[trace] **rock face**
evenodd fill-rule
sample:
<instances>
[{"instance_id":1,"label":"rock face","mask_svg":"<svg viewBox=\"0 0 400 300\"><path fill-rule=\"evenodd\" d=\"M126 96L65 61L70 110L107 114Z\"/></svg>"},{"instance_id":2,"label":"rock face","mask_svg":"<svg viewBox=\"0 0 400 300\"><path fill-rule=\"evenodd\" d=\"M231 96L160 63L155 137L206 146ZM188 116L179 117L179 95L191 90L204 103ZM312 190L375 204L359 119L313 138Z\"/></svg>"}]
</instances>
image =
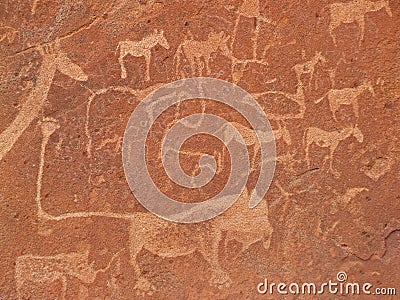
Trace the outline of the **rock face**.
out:
<instances>
[{"instance_id":1,"label":"rock face","mask_svg":"<svg viewBox=\"0 0 400 300\"><path fill-rule=\"evenodd\" d=\"M400 121L400 4L397 0L303 1L174 1L85 1L17 0L0 3L0 251L0 299L253 299L275 297L257 293L259 282L292 283L338 281L337 273L346 272L348 282L371 283L374 287L395 287L400 294L400 241L399 139ZM135 107L150 93L163 85L179 79L199 76L222 79L236 84L251 94L265 112L274 131L277 155L276 169L272 185L261 203L251 210L248 203L260 172L260 145L249 123L240 113L225 105L208 99L191 99L170 107L154 122L146 143L147 167L155 185L167 196L180 202L200 202L216 196L228 181L232 159L224 144L211 135L199 134L184 141L179 155L181 167L188 176L200 174L199 161L204 153L214 156L216 163L215 177L203 187L192 189L174 183L164 170L161 158L162 142L168 131L178 120L196 113L214 114L230 122L242 135L248 151L251 172L244 191L235 204L223 214L209 221L193 224L179 224L166 221L148 212L135 198L126 182L122 161L122 142L126 124ZM331 299L336 296L326 292L317 299Z\"/></svg>"}]
</instances>

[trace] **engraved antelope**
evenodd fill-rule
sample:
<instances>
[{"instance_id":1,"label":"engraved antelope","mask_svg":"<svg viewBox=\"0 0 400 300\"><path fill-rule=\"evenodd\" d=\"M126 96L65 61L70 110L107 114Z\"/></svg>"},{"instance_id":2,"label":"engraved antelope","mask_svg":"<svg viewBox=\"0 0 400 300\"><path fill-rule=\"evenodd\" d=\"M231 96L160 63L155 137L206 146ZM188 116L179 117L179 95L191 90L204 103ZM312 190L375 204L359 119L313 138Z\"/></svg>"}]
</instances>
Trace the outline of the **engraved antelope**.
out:
<instances>
[{"instance_id":1,"label":"engraved antelope","mask_svg":"<svg viewBox=\"0 0 400 300\"><path fill-rule=\"evenodd\" d=\"M329 9L331 18L329 26L329 33L335 45L336 45L336 37L333 31L343 23L347 24L355 22L358 24L361 29L361 35L359 41L359 46L364 38L365 28L365 14L369 12L373 12L378 11L384 8L389 16L393 16L389 4L389 0L380 0L376 1L362 0L354 0L350 2L344 2L334 3L329 5Z\"/></svg>"},{"instance_id":2,"label":"engraved antelope","mask_svg":"<svg viewBox=\"0 0 400 300\"><path fill-rule=\"evenodd\" d=\"M340 142L348 138L353 135L357 140L358 142L363 143L363 135L357 126L354 127L350 127L344 128L340 130L334 131L329 132L319 128L314 127L310 127L306 129L303 139L303 143L305 147L306 156L305 157L307 163L307 167L310 168L309 148L313 144L323 148L329 148L329 161L330 159L329 167L329 171L336 173L333 168L333 157L334 153Z\"/></svg>"},{"instance_id":3,"label":"engraved antelope","mask_svg":"<svg viewBox=\"0 0 400 300\"><path fill-rule=\"evenodd\" d=\"M124 61L125 56L129 54L135 57L144 57L146 64L146 72L145 77L146 81L150 81L150 73L151 51L158 44L168 50L170 46L167 40L164 35L164 30L155 30L153 33L145 37L139 41L133 41L127 40L119 42L116 50L119 50L119 62L121 69L121 78L127 78L127 73Z\"/></svg>"},{"instance_id":4,"label":"engraved antelope","mask_svg":"<svg viewBox=\"0 0 400 300\"><path fill-rule=\"evenodd\" d=\"M374 97L375 93L372 84L368 81L364 80L360 85L354 88L332 89L328 91L325 95L315 101L316 104L322 101L326 97L328 98L329 106L331 111L333 115L334 120L337 121L336 113L339 109L341 105L351 105L355 116L358 120L359 115L359 111L358 98L363 92L368 90Z\"/></svg>"},{"instance_id":5,"label":"engraved antelope","mask_svg":"<svg viewBox=\"0 0 400 300\"><path fill-rule=\"evenodd\" d=\"M184 55L189 62L192 72L196 72L196 67L197 65L200 75L202 75L203 67L201 60L203 57L205 65L207 75L211 72L209 64L211 54L221 50L223 55L229 56L230 52L228 47L227 42L230 37L222 31L218 33L212 32L208 34L208 39L204 41L191 39L185 39L178 47L175 54L174 59L176 62L176 70L177 74L180 63L180 58L182 54Z\"/></svg>"},{"instance_id":6,"label":"engraved antelope","mask_svg":"<svg viewBox=\"0 0 400 300\"><path fill-rule=\"evenodd\" d=\"M78 81L86 81L88 78L81 68L70 60L65 53L60 50L60 43L57 39L54 44L50 44L42 45L37 48L43 59L35 85L18 114L11 124L0 135L0 161L6 153L8 153L21 135L39 113L45 101L46 101L48 92L52 83L53 78L57 70L66 75Z\"/></svg>"}]
</instances>

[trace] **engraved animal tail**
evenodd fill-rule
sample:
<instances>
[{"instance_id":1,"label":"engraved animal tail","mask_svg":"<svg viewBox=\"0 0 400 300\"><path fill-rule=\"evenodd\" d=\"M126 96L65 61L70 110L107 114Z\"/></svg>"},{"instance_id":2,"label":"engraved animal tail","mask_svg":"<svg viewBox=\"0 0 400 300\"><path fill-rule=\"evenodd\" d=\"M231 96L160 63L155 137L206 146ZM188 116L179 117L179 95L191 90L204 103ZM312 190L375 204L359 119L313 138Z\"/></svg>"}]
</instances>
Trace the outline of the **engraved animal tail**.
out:
<instances>
[{"instance_id":1,"label":"engraved animal tail","mask_svg":"<svg viewBox=\"0 0 400 300\"><path fill-rule=\"evenodd\" d=\"M320 98L314 101L315 104L318 104L320 102L328 95L329 91L327 92Z\"/></svg>"},{"instance_id":2,"label":"engraved animal tail","mask_svg":"<svg viewBox=\"0 0 400 300\"><path fill-rule=\"evenodd\" d=\"M120 41L117 46L114 52L116 54L119 49L120 49L121 41Z\"/></svg>"}]
</instances>

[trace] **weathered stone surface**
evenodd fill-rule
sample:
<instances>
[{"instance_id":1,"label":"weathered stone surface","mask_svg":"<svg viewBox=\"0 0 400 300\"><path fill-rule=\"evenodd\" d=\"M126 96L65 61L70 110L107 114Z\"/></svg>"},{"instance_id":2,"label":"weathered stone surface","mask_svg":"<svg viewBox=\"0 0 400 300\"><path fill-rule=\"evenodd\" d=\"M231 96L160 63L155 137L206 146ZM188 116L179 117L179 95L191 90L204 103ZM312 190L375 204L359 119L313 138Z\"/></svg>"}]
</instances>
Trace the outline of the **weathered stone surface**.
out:
<instances>
[{"instance_id":1,"label":"weathered stone surface","mask_svg":"<svg viewBox=\"0 0 400 300\"><path fill-rule=\"evenodd\" d=\"M335 279L339 271L346 272L350 282L370 282L375 287L396 287L399 294L400 242L399 138L400 120L400 4L398 0L306 1L129 1L55 1L33 0L29 1L3 1L0 5L0 250L0 299L236 299L269 299L275 296L257 294L257 285L266 278L271 282L322 282ZM214 154L218 163L217 174L207 186L194 190L175 185L163 170L160 155L161 139L178 119L194 113L215 114L231 122L245 135L253 170L243 195L227 212L208 222L186 225L169 223L149 213L134 197L125 179L121 156L122 137L129 117L140 101L159 86L176 80L196 76L214 77L235 83L253 95L267 115L274 130L277 147L277 165L272 185L261 204L252 210L248 208L249 193L254 188L259 172L260 155L247 121L231 108L210 100L194 99L169 108L154 124L147 143L148 167L155 184L168 196L182 202L199 202L215 196L228 181L231 158L224 145L213 137L200 135L185 141L180 154L182 167L189 176L200 173L198 162L202 153ZM315 299L333 299L326 292Z\"/></svg>"}]
</instances>

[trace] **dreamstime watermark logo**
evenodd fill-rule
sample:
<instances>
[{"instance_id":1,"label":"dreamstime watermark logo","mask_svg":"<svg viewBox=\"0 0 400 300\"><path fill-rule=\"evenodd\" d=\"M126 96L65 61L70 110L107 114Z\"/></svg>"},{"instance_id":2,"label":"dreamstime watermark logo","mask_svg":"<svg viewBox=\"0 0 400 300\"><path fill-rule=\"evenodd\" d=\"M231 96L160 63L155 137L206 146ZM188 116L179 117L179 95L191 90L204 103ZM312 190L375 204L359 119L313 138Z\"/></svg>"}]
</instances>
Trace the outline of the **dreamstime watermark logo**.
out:
<instances>
[{"instance_id":1,"label":"dreamstime watermark logo","mask_svg":"<svg viewBox=\"0 0 400 300\"><path fill-rule=\"evenodd\" d=\"M249 123L252 127L260 145L261 155L260 173L255 187L251 194L249 207L253 208L261 201L270 186L274 173L276 157L275 141L271 126L263 110L251 95L236 85L219 79L200 77L179 80L162 86L147 96L136 108L129 119L124 135L122 152L124 171L131 190L140 203L151 212L166 220L184 223L193 223L208 220L219 215L229 208L239 197L245 187L250 171L250 167L247 148L244 140L236 128L229 122L218 116L206 113L194 114L184 117L171 127L162 142L161 153L162 162L167 174L174 183L190 188L198 188L204 186L214 177L216 170L216 161L214 157L206 154L201 157L199 163L201 173L193 177L187 175L182 169L179 163L179 150L184 142L192 136L199 134L206 134L214 136L224 143L229 152L231 159L231 168L228 181L222 191L211 199L198 203L183 203L170 198L160 191L154 183L149 173L146 165L145 148L147 137L154 122L165 110L181 101L198 98L208 99L220 102L229 106L239 112Z\"/></svg>"},{"instance_id":2,"label":"dreamstime watermark logo","mask_svg":"<svg viewBox=\"0 0 400 300\"><path fill-rule=\"evenodd\" d=\"M318 285L314 283L305 282L300 284L295 282L289 283L289 284L281 282L281 283L268 282L268 279L265 279L264 282L259 283L257 287L257 292L260 294L278 294L285 295L289 294L298 295L314 295L327 293L337 295L396 295L396 289L391 287L378 287L374 288L372 284L367 282L363 283L347 282L348 278L347 274L341 271L337 273L336 280L322 283Z\"/></svg>"}]
</instances>

